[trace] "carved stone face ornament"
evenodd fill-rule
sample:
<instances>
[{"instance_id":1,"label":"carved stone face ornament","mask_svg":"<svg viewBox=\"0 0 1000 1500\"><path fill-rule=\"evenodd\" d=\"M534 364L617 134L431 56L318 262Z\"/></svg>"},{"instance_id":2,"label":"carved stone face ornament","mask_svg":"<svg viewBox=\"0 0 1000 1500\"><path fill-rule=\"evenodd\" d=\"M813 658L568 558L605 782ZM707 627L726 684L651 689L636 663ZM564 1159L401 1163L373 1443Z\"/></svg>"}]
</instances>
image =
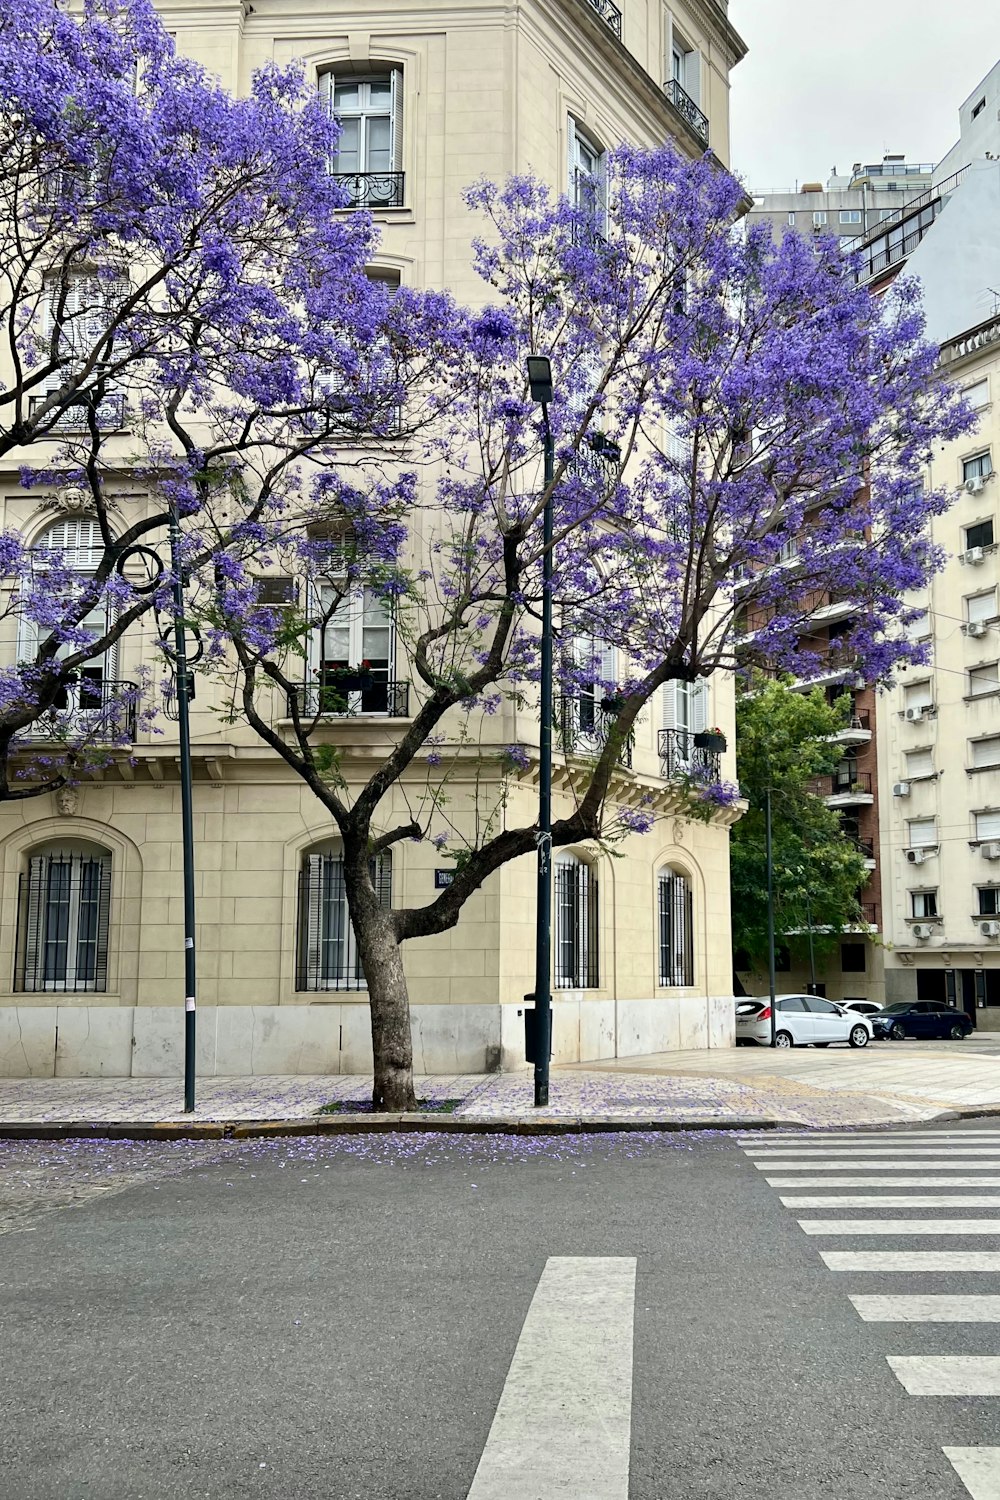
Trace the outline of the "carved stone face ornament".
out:
<instances>
[{"instance_id":1,"label":"carved stone face ornament","mask_svg":"<svg viewBox=\"0 0 1000 1500\"><path fill-rule=\"evenodd\" d=\"M55 806L58 813L62 816L74 816L78 812L79 804L79 794L77 788L70 786L64 786L57 789L54 794Z\"/></svg>"}]
</instances>

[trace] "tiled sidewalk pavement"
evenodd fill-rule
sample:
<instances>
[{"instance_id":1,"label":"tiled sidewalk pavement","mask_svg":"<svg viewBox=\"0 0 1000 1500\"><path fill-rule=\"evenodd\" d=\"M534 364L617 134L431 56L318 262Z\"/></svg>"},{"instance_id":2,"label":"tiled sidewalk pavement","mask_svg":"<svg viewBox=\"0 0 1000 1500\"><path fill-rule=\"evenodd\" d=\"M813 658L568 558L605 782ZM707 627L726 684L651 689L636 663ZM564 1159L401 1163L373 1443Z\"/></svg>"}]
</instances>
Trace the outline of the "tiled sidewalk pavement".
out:
<instances>
[{"instance_id":1,"label":"tiled sidewalk pavement","mask_svg":"<svg viewBox=\"0 0 1000 1500\"><path fill-rule=\"evenodd\" d=\"M826 1088L822 1082L767 1074L746 1078L722 1076L740 1054L716 1051L703 1054L674 1054L654 1072L578 1068L553 1071L549 1107L533 1109L531 1073L421 1077L416 1080L417 1098L434 1102L461 1100L449 1114L424 1116L430 1122L447 1119L452 1129L462 1121L504 1124L519 1121L572 1121L581 1129L589 1122L607 1128L617 1120L632 1129L646 1121L660 1125L778 1123L821 1126L874 1124L929 1118L947 1105L921 1105L860 1091ZM0 1080L0 1126L107 1123L307 1121L325 1104L340 1100L342 1111L325 1118L330 1129L370 1099L372 1080L370 1076L213 1078L198 1081L196 1114L184 1117L181 1079L56 1079Z\"/></svg>"}]
</instances>

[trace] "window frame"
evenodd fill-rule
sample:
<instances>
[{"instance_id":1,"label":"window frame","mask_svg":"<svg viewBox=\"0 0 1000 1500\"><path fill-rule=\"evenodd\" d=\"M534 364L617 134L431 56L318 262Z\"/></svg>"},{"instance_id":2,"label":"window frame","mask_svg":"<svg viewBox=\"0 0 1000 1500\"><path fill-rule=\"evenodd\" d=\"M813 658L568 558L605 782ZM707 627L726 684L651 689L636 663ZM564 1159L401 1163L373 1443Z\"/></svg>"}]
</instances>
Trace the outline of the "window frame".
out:
<instances>
[{"instance_id":1,"label":"window frame","mask_svg":"<svg viewBox=\"0 0 1000 1500\"><path fill-rule=\"evenodd\" d=\"M600 989L599 883L593 864L575 854L562 851L553 862L553 988L559 990Z\"/></svg>"},{"instance_id":2,"label":"window frame","mask_svg":"<svg viewBox=\"0 0 1000 1500\"><path fill-rule=\"evenodd\" d=\"M985 479L991 476L993 472L991 448L988 447L962 460L962 475L961 482L965 484L976 479Z\"/></svg>"},{"instance_id":3,"label":"window frame","mask_svg":"<svg viewBox=\"0 0 1000 1500\"><path fill-rule=\"evenodd\" d=\"M368 990L347 900L342 844L335 840L325 845L313 846L302 853L297 885L297 930L295 988L297 993L354 992ZM392 909L393 851L386 850L368 861L379 904L384 909Z\"/></svg>"},{"instance_id":4,"label":"window frame","mask_svg":"<svg viewBox=\"0 0 1000 1500\"><path fill-rule=\"evenodd\" d=\"M993 517L988 517L963 527L964 549L967 552L977 547L987 548L995 546L995 527ZM973 535L982 529L984 533L988 530L988 539L980 540L973 540Z\"/></svg>"},{"instance_id":5,"label":"window frame","mask_svg":"<svg viewBox=\"0 0 1000 1500\"><path fill-rule=\"evenodd\" d=\"M110 944L110 917L113 858L112 850L89 839L51 840L26 851L25 866L19 877L13 988L16 993L107 993ZM81 968L81 949L85 950Z\"/></svg>"},{"instance_id":6,"label":"window frame","mask_svg":"<svg viewBox=\"0 0 1000 1500\"><path fill-rule=\"evenodd\" d=\"M406 176L403 166L404 123L404 67L396 62L381 64L373 61L363 69L355 69L344 63L323 69L320 75L320 91L328 112L337 120L359 120L358 167L354 170L344 170L340 149L331 157L330 170L333 175L360 185L363 179L383 179L383 191L373 199L367 189L363 194L357 190L347 208L363 207L375 211L406 207ZM389 125L388 166L383 168L372 167L370 157L370 122L387 118ZM389 83L388 112L361 104L361 91L377 83ZM336 106L337 89L357 86L359 90L359 106L346 110L338 110Z\"/></svg>"},{"instance_id":7,"label":"window frame","mask_svg":"<svg viewBox=\"0 0 1000 1500\"><path fill-rule=\"evenodd\" d=\"M928 888L919 890L910 890L910 916L916 920L934 920L940 917L937 902L938 888Z\"/></svg>"},{"instance_id":8,"label":"window frame","mask_svg":"<svg viewBox=\"0 0 1000 1500\"><path fill-rule=\"evenodd\" d=\"M692 882L685 872L667 864L659 869L657 878L658 985L662 988L691 988L696 982L694 931L694 902Z\"/></svg>"}]
</instances>

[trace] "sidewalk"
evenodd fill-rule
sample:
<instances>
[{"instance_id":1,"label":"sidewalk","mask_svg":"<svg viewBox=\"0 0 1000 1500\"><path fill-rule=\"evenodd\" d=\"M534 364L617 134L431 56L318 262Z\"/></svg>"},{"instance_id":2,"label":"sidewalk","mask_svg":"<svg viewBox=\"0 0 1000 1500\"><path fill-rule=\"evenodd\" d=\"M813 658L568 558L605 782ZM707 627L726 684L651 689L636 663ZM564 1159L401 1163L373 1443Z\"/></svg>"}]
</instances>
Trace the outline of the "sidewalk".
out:
<instances>
[{"instance_id":1,"label":"sidewalk","mask_svg":"<svg viewBox=\"0 0 1000 1500\"><path fill-rule=\"evenodd\" d=\"M404 1129L486 1133L556 1133L617 1130L740 1129L787 1125L802 1127L873 1126L1000 1111L1000 1058L935 1044L901 1043L862 1051L737 1049L675 1052L553 1069L549 1107L533 1109L531 1074L433 1076L415 1080L420 1112L403 1116L370 1114L371 1076L210 1078L198 1081L196 1112L184 1116L181 1079L54 1079L0 1080L0 1139L77 1135L176 1138L295 1133L353 1133Z\"/></svg>"}]
</instances>

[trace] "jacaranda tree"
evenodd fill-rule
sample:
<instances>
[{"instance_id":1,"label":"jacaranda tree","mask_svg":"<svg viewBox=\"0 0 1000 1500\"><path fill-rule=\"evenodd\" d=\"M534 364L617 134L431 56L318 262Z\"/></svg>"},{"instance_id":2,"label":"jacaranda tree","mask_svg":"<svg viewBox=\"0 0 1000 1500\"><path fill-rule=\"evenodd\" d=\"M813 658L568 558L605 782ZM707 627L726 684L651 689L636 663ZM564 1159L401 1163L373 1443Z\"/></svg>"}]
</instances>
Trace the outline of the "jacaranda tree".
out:
<instances>
[{"instance_id":1,"label":"jacaranda tree","mask_svg":"<svg viewBox=\"0 0 1000 1500\"><path fill-rule=\"evenodd\" d=\"M0 538L1 610L19 657L0 666L0 798L35 796L57 786L129 736L142 686L108 693L85 687L87 662L99 661L150 608L169 609L171 572L147 589L171 512L179 519L185 571L196 581L201 564L221 571L323 500L311 487L334 437L341 443L363 409L365 432L397 431L404 395L409 421L421 420L417 382L450 318L447 298L408 296L394 303L364 273L375 239L366 214L338 215L344 191L329 170L337 129L298 69L264 68L246 99L233 99L206 72L179 58L147 0L88 0L77 10L51 0L7 0L0 12L0 456L21 467L22 482L97 523L84 556L35 547L10 523ZM123 523L113 509L122 478L148 497ZM142 711L156 711L147 690Z\"/></svg>"},{"instance_id":2,"label":"jacaranda tree","mask_svg":"<svg viewBox=\"0 0 1000 1500\"><path fill-rule=\"evenodd\" d=\"M505 862L534 850L537 828L488 814L460 829L447 819L447 775L476 749L472 717L530 700L537 680L545 499L554 500L553 585L558 624L557 691L566 703L602 694L601 735L575 779L577 798L553 823L556 847L647 828L670 803L665 791L631 782L620 763L638 717L665 683L697 681L755 656L806 675L819 661L803 627L819 596L848 593L860 606L839 648L861 673L881 680L916 651L905 638L903 594L924 582L935 563L926 523L949 499L923 489L920 466L933 441L959 432L968 419L959 399L935 379L935 351L924 342L917 294L906 286L878 305L855 281L834 243L735 230L743 189L710 160L686 161L668 147L612 153L605 209L575 207L529 177L472 189L467 201L487 224L475 258L490 304L465 322L446 369L452 393L422 480L385 468L380 486L328 475L325 515L341 518L334 563L320 541L281 542L232 574L218 596L216 627L236 648L234 707L309 786L329 813L342 842L349 908L371 997L376 1108L413 1106L411 1035L401 944L454 926L467 899ZM344 710L346 680L297 699L304 635L335 623L338 604L363 586L394 609L398 675L411 677L418 704L370 774L332 741L328 714ZM428 904L389 911L378 901L376 856L406 838L433 838L453 855L454 880ZM526 388L525 356L550 355L556 391L548 413L556 447L554 479L541 482L541 417ZM261 607L255 568L272 569L280 553L282 570L330 580L281 617ZM496 761L495 809L503 805L506 776L531 766L532 746L507 743ZM706 814L737 797L735 787L690 784L690 804ZM392 798L414 811L390 817Z\"/></svg>"}]
</instances>

